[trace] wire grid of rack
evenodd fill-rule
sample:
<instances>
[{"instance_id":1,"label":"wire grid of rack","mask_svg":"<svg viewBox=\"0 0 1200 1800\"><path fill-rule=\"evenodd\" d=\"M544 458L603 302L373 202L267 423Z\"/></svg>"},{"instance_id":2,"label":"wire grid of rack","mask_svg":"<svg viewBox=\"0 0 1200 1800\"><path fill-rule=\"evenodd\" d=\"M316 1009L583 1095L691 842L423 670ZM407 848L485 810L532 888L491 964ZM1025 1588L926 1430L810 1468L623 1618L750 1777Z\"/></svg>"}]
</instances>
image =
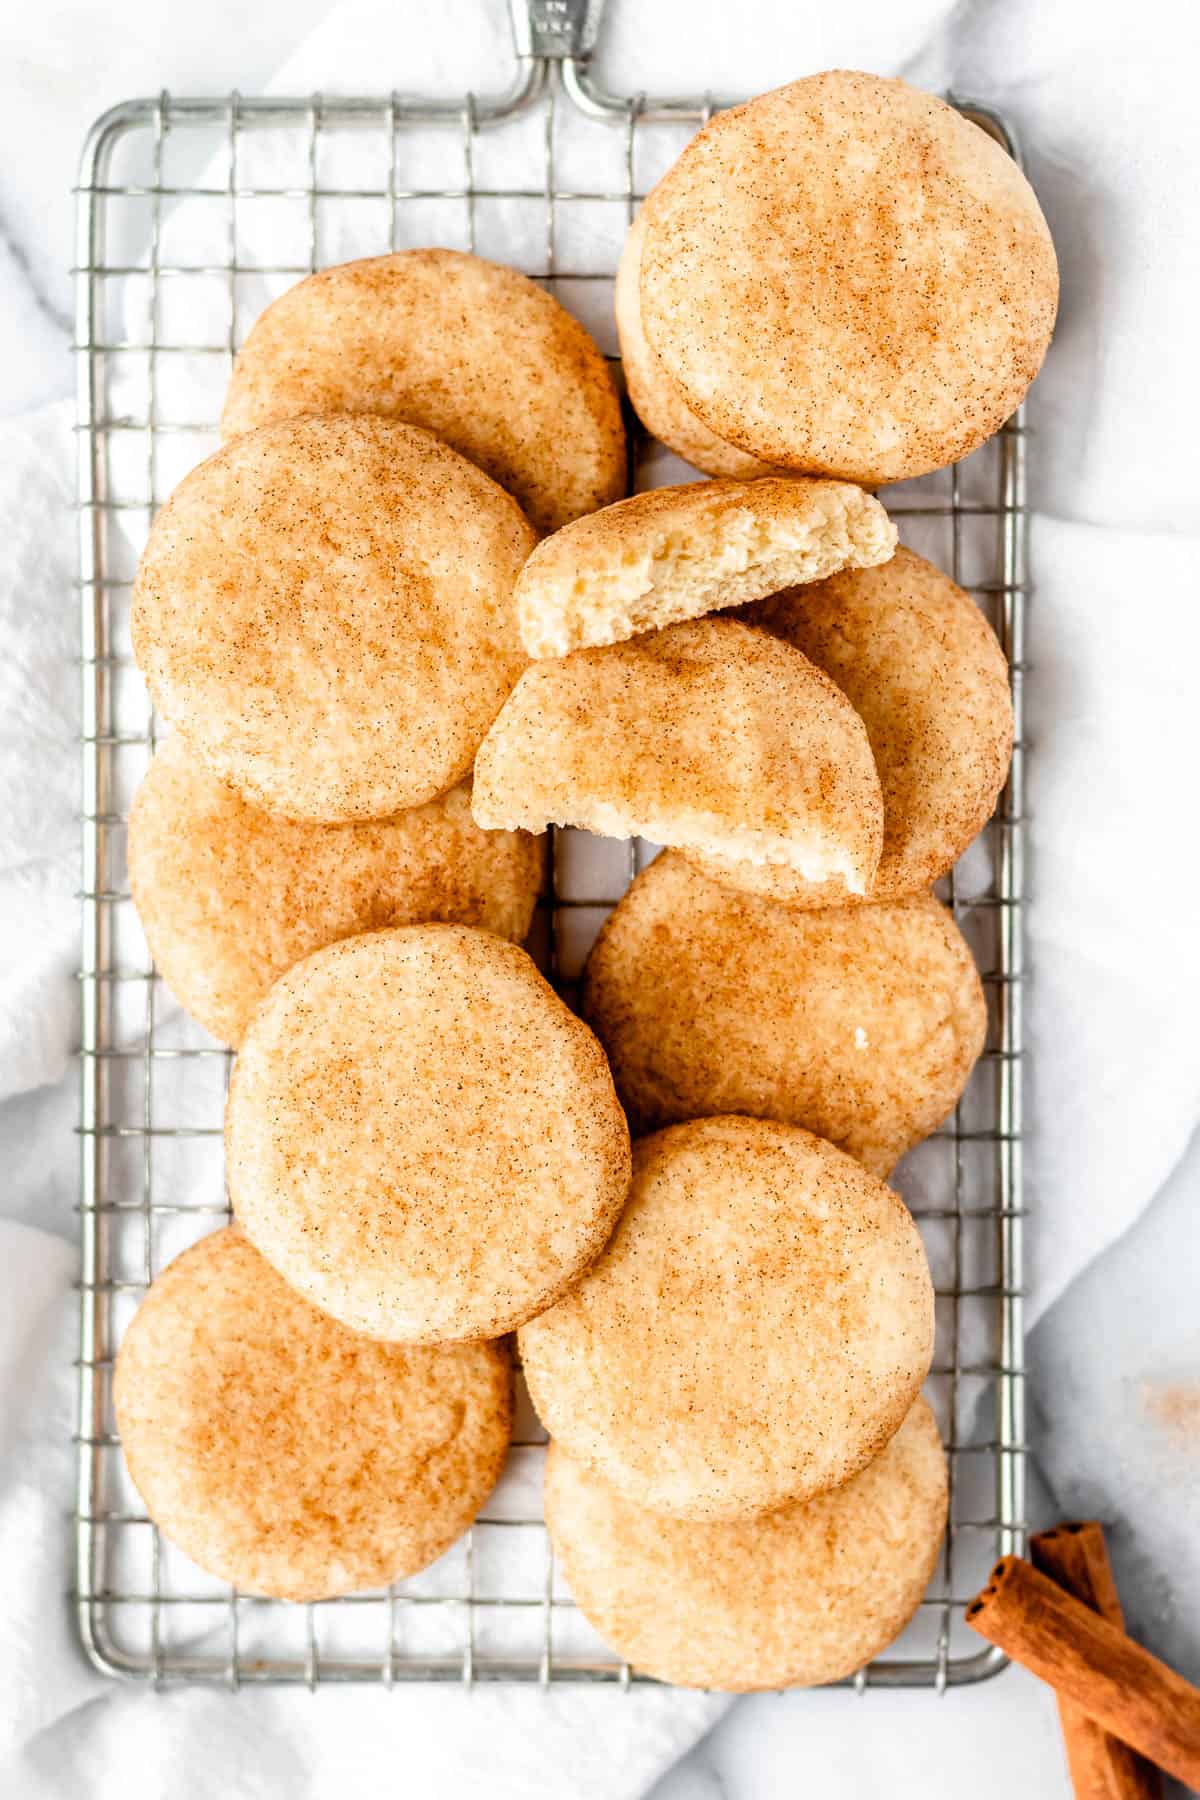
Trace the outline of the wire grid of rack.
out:
<instances>
[{"instance_id":1,"label":"wire grid of rack","mask_svg":"<svg viewBox=\"0 0 1200 1800\"><path fill-rule=\"evenodd\" d=\"M166 1259L227 1218L219 1130L230 1055L179 1014L152 968L126 889L123 830L130 797L154 747L154 720L128 649L130 579L155 506L182 472L211 449L230 360L262 303L324 263L429 241L480 250L543 280L615 356L610 285L621 236L640 198L717 103L614 98L599 91L581 61L526 56L506 94L449 104L407 99L155 99L125 103L97 122L84 152L79 206L77 335L83 711L82 1248L76 1610L85 1651L106 1672L163 1684L497 1679L630 1681L630 1672L589 1630L555 1572L536 1497L543 1432L523 1403L508 1472L473 1531L432 1570L385 1593L303 1607L236 1594L183 1559L146 1518L123 1464L110 1405L112 1362L130 1312ZM896 1181L920 1220L937 1289L937 1346L928 1388L950 1453L952 1515L936 1577L910 1629L853 1684L945 1687L982 1678L1004 1662L964 1628L962 1608L998 1554L1023 1547L1024 1421L1021 1267L1022 696L1025 557L1024 435L1020 417L962 466L884 494L906 540L952 572L991 617L1010 660L1018 734L1010 780L994 820L945 889L983 971L990 1013L988 1046L952 1123L902 1163ZM642 846L604 846L559 832L542 923L547 963L568 999L594 932L646 852ZM634 477L643 486L668 473L660 448L637 442ZM1013 151L1002 122L965 102L962 109Z\"/></svg>"}]
</instances>

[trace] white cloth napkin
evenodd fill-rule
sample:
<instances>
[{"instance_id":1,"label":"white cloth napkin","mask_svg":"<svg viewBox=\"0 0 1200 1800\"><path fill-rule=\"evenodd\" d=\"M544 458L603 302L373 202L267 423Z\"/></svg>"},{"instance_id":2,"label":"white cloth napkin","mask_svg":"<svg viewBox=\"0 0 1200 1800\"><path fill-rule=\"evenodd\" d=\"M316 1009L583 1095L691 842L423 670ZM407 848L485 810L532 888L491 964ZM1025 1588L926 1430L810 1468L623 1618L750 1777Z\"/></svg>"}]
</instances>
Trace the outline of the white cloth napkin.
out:
<instances>
[{"instance_id":1,"label":"white cloth napkin","mask_svg":"<svg viewBox=\"0 0 1200 1800\"><path fill-rule=\"evenodd\" d=\"M0 427L0 631L6 650L0 662L0 759L5 796L0 811L0 1097L57 1080L63 1073L76 1026L71 970L77 965L78 908L72 896L78 884L79 778L68 745L78 733L78 614L73 602L75 544L71 514L71 408L65 402Z\"/></svg>"},{"instance_id":2,"label":"white cloth napkin","mask_svg":"<svg viewBox=\"0 0 1200 1800\"><path fill-rule=\"evenodd\" d=\"M1166 0L1152 0L1135 23L1113 3L1048 7L1023 0L966 9L918 73L986 98L1014 118L1057 245L1064 283L1053 351L1031 397L1034 592L1029 613L1030 869L1030 1200L1037 1222L1031 1236L1031 1317L1037 1317L1078 1271L1131 1224L1177 1163L1200 1112L1200 1065L1191 1024L1200 998L1192 899L1200 873L1193 796L1196 755L1189 671L1200 637L1200 503L1183 434L1200 407L1200 364L1189 348L1200 291L1200 226L1192 194L1200 158L1200 124L1189 74L1200 46L1197 15Z\"/></svg>"},{"instance_id":3,"label":"white cloth napkin","mask_svg":"<svg viewBox=\"0 0 1200 1800\"><path fill-rule=\"evenodd\" d=\"M767 1L612 0L598 70L613 90L748 92L829 64L874 67L992 102L1015 119L1058 243L1065 281L1062 322L1050 364L1033 395L1035 517L1029 677L1032 841L1031 1140L1027 1164L1034 1201L1032 1307L1037 1313L1140 1213L1172 1168L1197 1118L1197 1061L1190 1041L1200 986L1189 926L1197 858L1185 782L1194 762L1188 683L1197 661L1196 569L1200 516L1186 434L1200 398L1192 335L1200 229L1189 189L1200 154L1186 37L1196 22L1157 0L1139 13L1137 54L1130 55L1128 9L1076 0L1050 10L1022 0L952 9L948 0L781 12ZM63 1074L74 1029L76 628L71 435L63 408L0 425L0 621L6 634L0 739L0 1138L11 1180L0 1211L46 1228L0 1224L0 1544L7 1602L0 1634L0 1791L28 1796L328 1794L340 1780L364 1794L453 1791L456 1779L501 1795L633 1796L718 1714L720 1700L667 1693L432 1691L151 1695L102 1683L78 1658L64 1595L69 1582L71 1281L73 1075ZM495 89L508 38L503 7L462 0L407 5L357 0L336 10L281 70L274 92Z\"/></svg>"}]
</instances>

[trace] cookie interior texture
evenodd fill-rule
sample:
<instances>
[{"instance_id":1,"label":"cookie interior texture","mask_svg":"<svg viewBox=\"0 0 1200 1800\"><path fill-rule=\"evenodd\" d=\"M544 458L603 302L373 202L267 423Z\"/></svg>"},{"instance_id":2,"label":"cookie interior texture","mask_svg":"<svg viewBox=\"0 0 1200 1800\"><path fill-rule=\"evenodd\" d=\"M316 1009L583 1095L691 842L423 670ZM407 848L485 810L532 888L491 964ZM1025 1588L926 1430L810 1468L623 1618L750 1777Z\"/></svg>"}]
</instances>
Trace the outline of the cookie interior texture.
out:
<instances>
[{"instance_id":1,"label":"cookie interior texture","mask_svg":"<svg viewBox=\"0 0 1200 1800\"><path fill-rule=\"evenodd\" d=\"M883 563L895 550L896 530L878 501L852 484L771 477L750 482L711 482L652 489L594 513L541 542L516 582L516 602L523 646L532 657L560 657L577 648L614 643L644 632L769 595L792 584L818 580L843 568Z\"/></svg>"}]
</instances>

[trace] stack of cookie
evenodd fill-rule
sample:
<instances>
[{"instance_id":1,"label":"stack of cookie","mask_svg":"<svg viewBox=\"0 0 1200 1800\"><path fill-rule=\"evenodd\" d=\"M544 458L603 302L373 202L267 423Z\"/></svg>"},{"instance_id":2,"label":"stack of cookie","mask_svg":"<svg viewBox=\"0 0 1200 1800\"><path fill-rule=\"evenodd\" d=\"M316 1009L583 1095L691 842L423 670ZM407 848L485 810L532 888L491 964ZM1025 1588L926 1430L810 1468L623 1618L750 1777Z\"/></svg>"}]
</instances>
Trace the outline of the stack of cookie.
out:
<instances>
[{"instance_id":1,"label":"stack of cookie","mask_svg":"<svg viewBox=\"0 0 1200 1800\"><path fill-rule=\"evenodd\" d=\"M130 1470L152 1516L200 1565L250 1592L312 1600L389 1583L428 1564L470 1523L500 1473L512 1415L511 1333L551 1443L546 1521L578 1604L622 1656L663 1679L735 1689L830 1680L860 1667L904 1626L931 1575L946 1514L945 1460L921 1388L933 1357L933 1290L917 1226L884 1178L953 1109L985 1040L983 989L958 927L930 891L989 817L1007 770L1013 725L1004 655L969 596L897 540L874 487L960 458L1004 422L1038 368L1054 320L1054 255L1032 192L994 143L942 103L895 82L841 72L801 81L714 119L652 193L629 235L616 300L629 393L646 427L714 479L628 498L620 406L603 359L583 329L525 277L454 251L412 251L328 270L301 283L263 314L234 365L222 449L185 479L156 519L135 586L134 647L159 713L171 724L129 820L131 885L159 970L188 1011L238 1052L226 1110L227 1181L236 1223L182 1255L156 1281L121 1346L114 1397ZM668 846L634 882L593 947L576 1018L520 946L529 931L549 824Z\"/></svg>"}]
</instances>

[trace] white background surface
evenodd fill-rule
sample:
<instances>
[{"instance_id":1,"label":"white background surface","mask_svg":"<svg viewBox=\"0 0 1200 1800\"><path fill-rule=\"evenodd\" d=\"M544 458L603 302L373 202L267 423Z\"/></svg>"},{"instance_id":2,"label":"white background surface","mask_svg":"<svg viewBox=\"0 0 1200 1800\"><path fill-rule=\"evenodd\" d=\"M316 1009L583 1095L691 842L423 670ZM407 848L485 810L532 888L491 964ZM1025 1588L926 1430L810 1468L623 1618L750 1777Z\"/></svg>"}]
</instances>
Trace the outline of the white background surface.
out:
<instances>
[{"instance_id":1,"label":"white background surface","mask_svg":"<svg viewBox=\"0 0 1200 1800\"><path fill-rule=\"evenodd\" d=\"M1035 1279L1048 1300L1098 1251L1103 1252L1048 1310L1032 1337L1034 1443L1054 1493L1038 1501L1039 1515L1093 1513L1108 1521L1133 1627L1196 1678L1200 1673L1200 1333L1197 1316L1199 1152L1184 1150L1200 1112L1193 699L1200 621L1200 507L1190 423L1200 416L1198 146L1193 93L1197 29L1190 8L1003 0L954 8L941 0L859 5L838 18L788 4L612 0L600 67L613 89L746 91L841 61L991 100L1016 120L1064 262L1064 306L1057 345L1036 394L1033 650L1035 1061L1031 1182L1038 1209ZM0 48L0 627L23 652L0 673L0 753L9 797L0 842L0 1089L1 1213L69 1238L75 1175L74 1084L52 1081L72 993L59 947L74 878L74 764L56 753L70 726L54 673L74 652L70 528L50 446L64 430L61 415L3 422L69 393L71 181L84 128L104 106L136 92L260 91L291 61L297 83L344 90L495 88L505 19L488 0L392 1L371 30L350 29L319 0L86 6L56 1L4 13ZM0 1549L8 1569L31 1567L30 1543L46 1549L35 1579L15 1584L0 1630L0 1789L19 1795L336 1793L451 1792L435 1760L414 1771L391 1698L365 1693L338 1707L339 1730L280 1761L278 1722L243 1698L115 1696L37 1657L44 1637L62 1629L60 1531L46 1529L64 1466L29 1423L28 1407L63 1356L69 1252L32 1255L19 1313L0 1308ZM947 1696L800 1694L743 1701L656 1791L665 1800L717 1796L1066 1793L1052 1706L1035 1684L1013 1672L982 1689ZM631 1702L606 1695L558 1697L554 1714L522 1711L523 1729L577 1748L519 1788L493 1756L504 1699L448 1696L436 1702L463 1792L619 1793ZM706 1715L681 1700L681 1734L648 1717L645 1731L672 1743ZM29 632L30 595L61 590L61 605ZM4 1238L7 1278L26 1240Z\"/></svg>"}]
</instances>

